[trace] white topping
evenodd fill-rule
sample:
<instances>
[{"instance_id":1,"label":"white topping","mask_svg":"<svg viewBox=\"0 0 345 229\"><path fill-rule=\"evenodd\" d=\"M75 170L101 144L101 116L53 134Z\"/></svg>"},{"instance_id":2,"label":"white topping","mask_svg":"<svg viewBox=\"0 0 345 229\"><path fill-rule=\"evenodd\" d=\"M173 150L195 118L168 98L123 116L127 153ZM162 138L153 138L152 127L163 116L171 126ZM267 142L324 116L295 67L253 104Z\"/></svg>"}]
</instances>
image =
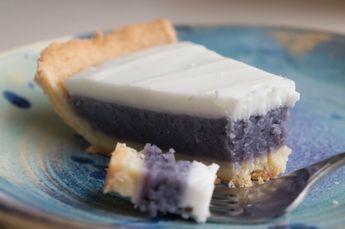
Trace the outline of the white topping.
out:
<instances>
[{"instance_id":1,"label":"white topping","mask_svg":"<svg viewBox=\"0 0 345 229\"><path fill-rule=\"evenodd\" d=\"M274 75L232 59L224 57L200 45L184 42L162 46L138 52L119 58L110 60L99 66L87 69L65 80L64 84L70 95L86 96L103 101L116 103L122 105L154 111L203 117L229 117L233 120L244 119L252 115L263 115L270 110L283 106L292 107L299 98L299 94L295 90L294 82L286 78Z\"/></svg>"},{"instance_id":2,"label":"white topping","mask_svg":"<svg viewBox=\"0 0 345 229\"><path fill-rule=\"evenodd\" d=\"M214 183L216 178L216 174L219 168L218 164L214 164L207 166L197 161L193 161L191 165L190 171L188 175L187 181L187 185L185 194L183 198L181 206L185 208L190 208L193 210L189 213L184 214L182 216L186 218L192 216L198 223L205 222L210 215L209 207L214 188Z\"/></svg>"}]
</instances>

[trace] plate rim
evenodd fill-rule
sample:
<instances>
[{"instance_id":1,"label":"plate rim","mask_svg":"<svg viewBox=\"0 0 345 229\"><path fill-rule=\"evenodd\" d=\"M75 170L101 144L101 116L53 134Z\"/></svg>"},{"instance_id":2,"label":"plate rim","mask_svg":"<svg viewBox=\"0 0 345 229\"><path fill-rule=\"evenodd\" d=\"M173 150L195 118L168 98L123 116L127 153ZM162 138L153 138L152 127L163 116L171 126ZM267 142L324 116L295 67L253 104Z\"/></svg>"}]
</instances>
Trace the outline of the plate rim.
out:
<instances>
[{"instance_id":1,"label":"plate rim","mask_svg":"<svg viewBox=\"0 0 345 229\"><path fill-rule=\"evenodd\" d=\"M322 29L297 27L285 25L277 26L279 25L270 25L258 24L260 25L252 24L209 24L177 23L172 24L175 28L192 27L203 28L230 27L237 28L235 27L248 28L271 29L273 30L278 29L285 30L298 31L303 32L301 31L320 33L326 33L331 35L345 38L345 33L334 31L330 31ZM51 38L43 39L31 43L27 43L20 45L8 48L0 51L0 59L7 55L10 55L16 52L29 49L42 49L54 42L62 42L67 41L71 39L78 38L83 38L83 36L94 35L98 30L84 32L72 35L64 35ZM113 30L114 29L108 29L102 30L106 33Z\"/></svg>"}]
</instances>

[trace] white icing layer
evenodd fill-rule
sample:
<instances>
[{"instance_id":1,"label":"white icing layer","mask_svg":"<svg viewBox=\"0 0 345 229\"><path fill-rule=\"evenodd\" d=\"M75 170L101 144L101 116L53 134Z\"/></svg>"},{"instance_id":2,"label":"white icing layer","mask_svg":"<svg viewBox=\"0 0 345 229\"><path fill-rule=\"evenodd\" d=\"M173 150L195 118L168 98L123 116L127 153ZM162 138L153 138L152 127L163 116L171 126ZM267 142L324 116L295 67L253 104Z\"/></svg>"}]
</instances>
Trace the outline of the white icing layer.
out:
<instances>
[{"instance_id":1,"label":"white icing layer","mask_svg":"<svg viewBox=\"0 0 345 229\"><path fill-rule=\"evenodd\" d=\"M274 75L235 60L224 57L200 45L185 42L162 46L138 52L119 58L110 60L99 66L87 69L65 80L64 84L70 95L86 96L102 101L153 111L212 118L223 117L229 117L233 120L244 119L252 115L263 115L270 110L283 106L292 107L299 98L299 94L295 90L294 82L286 78Z\"/></svg>"},{"instance_id":2,"label":"white icing layer","mask_svg":"<svg viewBox=\"0 0 345 229\"><path fill-rule=\"evenodd\" d=\"M210 215L209 207L215 185L214 184L216 178L216 174L219 168L218 164L212 164L209 166L196 161L193 161L187 178L187 182L185 194L183 198L181 206L185 208L191 208L192 210L190 213L183 215L186 218L191 216L198 222L205 222Z\"/></svg>"}]
</instances>

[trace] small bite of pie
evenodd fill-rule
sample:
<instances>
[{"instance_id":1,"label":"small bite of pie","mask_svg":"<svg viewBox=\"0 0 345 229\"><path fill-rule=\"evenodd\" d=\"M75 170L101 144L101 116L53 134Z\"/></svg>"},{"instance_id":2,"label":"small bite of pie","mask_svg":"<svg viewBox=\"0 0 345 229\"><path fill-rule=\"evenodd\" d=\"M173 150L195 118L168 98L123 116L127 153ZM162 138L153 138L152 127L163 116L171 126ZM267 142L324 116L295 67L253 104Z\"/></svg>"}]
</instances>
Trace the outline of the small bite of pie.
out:
<instances>
[{"instance_id":1,"label":"small bite of pie","mask_svg":"<svg viewBox=\"0 0 345 229\"><path fill-rule=\"evenodd\" d=\"M218 165L212 164L208 166L196 161L176 161L173 150L163 153L157 146L146 144L143 150L139 152L129 147L124 144L118 143L111 157L104 188L104 193L115 192L125 197L129 197L134 204L136 208L143 212L148 212L153 217L160 213L171 213L180 214L185 218L192 218L200 223L205 222L210 215L209 206L215 185L216 173L219 167Z\"/></svg>"}]
</instances>

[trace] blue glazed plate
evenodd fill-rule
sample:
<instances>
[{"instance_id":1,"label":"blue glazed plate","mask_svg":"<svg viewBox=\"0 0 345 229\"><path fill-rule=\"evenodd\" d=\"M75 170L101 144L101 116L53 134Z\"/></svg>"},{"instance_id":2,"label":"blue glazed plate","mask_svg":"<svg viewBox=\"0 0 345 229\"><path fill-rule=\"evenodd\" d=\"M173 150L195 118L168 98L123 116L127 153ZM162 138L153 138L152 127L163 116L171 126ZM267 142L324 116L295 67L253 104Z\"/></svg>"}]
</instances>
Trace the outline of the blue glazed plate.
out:
<instances>
[{"instance_id":1,"label":"blue glazed plate","mask_svg":"<svg viewBox=\"0 0 345 229\"><path fill-rule=\"evenodd\" d=\"M0 221L13 226L36 227L105 228L121 227L136 228L156 227L169 228L192 228L196 227L217 228L226 225L212 224L198 225L190 221L186 221L174 216L167 216L151 219L133 210L131 204L115 195L102 195L102 187L108 158L84 152L87 143L60 120L51 108L41 90L33 81L39 51L46 46L46 42L17 49L0 55L0 188ZM226 26L204 27L177 26L180 39L200 43L222 54L242 61L276 74L286 76L296 81L297 87L302 96L300 101L290 114L288 144L294 151L288 163L288 171L294 170L345 150L345 36L314 31L259 27L232 27ZM345 224L345 167L316 185L312 192L303 203L295 211L267 224L255 225L259 228L297 228L340 227ZM234 228L252 228L253 225L233 225Z\"/></svg>"}]
</instances>

